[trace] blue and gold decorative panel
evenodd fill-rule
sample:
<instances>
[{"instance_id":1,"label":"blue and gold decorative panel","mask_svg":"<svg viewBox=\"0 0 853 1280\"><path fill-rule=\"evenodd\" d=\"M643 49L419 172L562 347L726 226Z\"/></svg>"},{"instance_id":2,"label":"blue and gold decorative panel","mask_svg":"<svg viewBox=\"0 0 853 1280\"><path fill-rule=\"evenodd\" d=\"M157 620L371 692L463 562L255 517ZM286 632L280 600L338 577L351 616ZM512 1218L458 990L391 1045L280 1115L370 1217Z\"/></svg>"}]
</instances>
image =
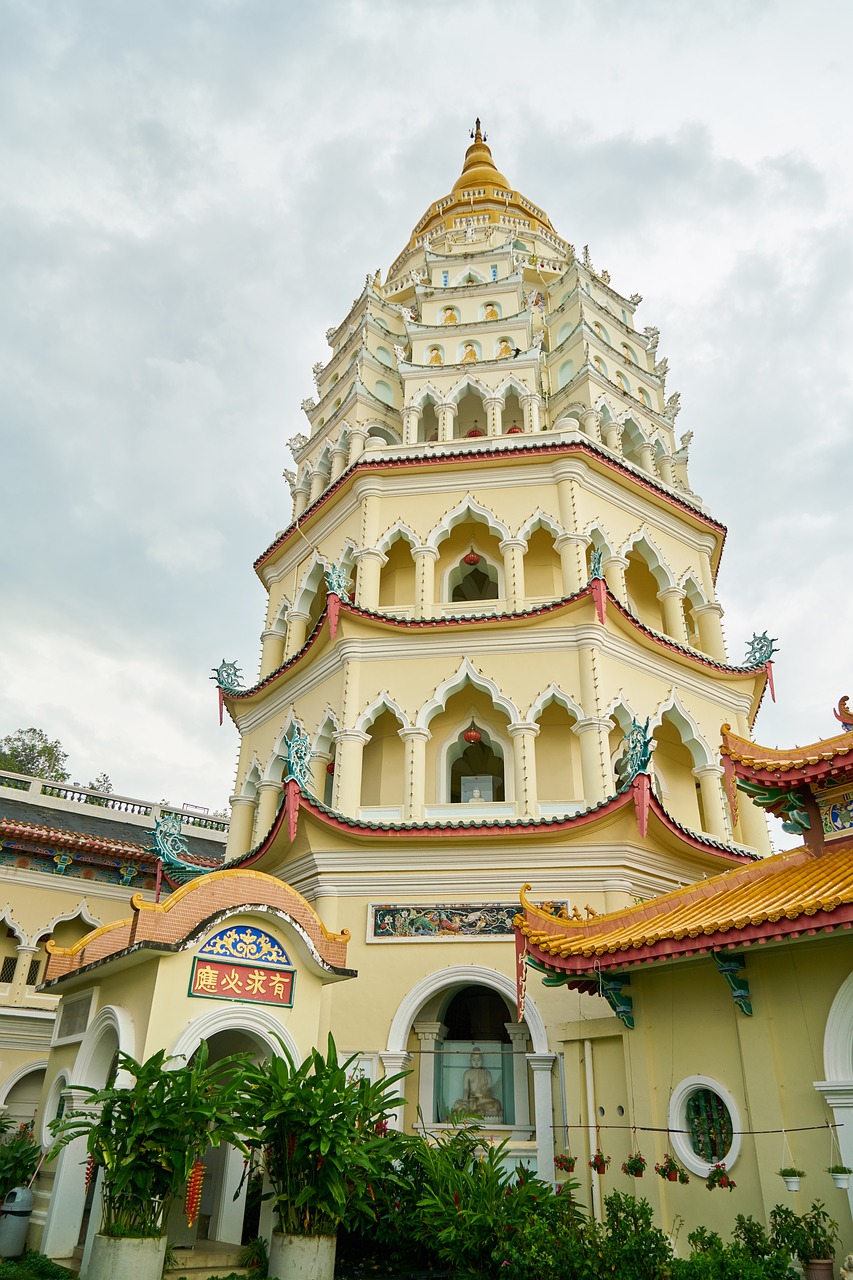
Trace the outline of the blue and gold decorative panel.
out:
<instances>
[{"instance_id":1,"label":"blue and gold decorative panel","mask_svg":"<svg viewBox=\"0 0 853 1280\"><path fill-rule=\"evenodd\" d=\"M262 963L266 966L292 967L290 959L281 944L264 930L251 926L231 927L221 930L209 937L199 949L198 954L205 957Z\"/></svg>"},{"instance_id":2,"label":"blue and gold decorative panel","mask_svg":"<svg viewBox=\"0 0 853 1280\"><path fill-rule=\"evenodd\" d=\"M824 836L828 840L853 834L853 787L849 783L814 789L814 795L819 808Z\"/></svg>"}]
</instances>

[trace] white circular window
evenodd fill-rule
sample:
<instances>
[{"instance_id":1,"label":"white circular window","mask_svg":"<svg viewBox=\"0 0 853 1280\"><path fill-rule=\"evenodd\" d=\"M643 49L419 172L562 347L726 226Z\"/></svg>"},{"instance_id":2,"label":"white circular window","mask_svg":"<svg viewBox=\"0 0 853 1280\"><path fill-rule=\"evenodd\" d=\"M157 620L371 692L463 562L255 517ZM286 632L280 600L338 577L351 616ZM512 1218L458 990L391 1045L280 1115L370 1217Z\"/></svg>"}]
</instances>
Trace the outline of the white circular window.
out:
<instances>
[{"instance_id":1,"label":"white circular window","mask_svg":"<svg viewBox=\"0 0 853 1280\"><path fill-rule=\"evenodd\" d=\"M714 1165L724 1162L730 1170L739 1156L741 1144L741 1124L738 1109L730 1093L715 1080L699 1075L685 1078L674 1090L669 1104L668 1121L673 1152L689 1171L704 1178Z\"/></svg>"}]
</instances>

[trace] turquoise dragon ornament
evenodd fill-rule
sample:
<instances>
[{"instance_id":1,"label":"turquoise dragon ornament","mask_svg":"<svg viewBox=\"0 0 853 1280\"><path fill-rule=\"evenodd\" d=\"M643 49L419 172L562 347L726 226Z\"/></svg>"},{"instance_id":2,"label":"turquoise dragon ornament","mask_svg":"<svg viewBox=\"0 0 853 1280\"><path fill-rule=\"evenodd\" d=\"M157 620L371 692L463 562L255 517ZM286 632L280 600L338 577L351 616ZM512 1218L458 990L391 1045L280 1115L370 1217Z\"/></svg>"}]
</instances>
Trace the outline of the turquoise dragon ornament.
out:
<instances>
[{"instance_id":1,"label":"turquoise dragon ornament","mask_svg":"<svg viewBox=\"0 0 853 1280\"><path fill-rule=\"evenodd\" d=\"M293 728L291 735L285 739L286 755L286 767L285 782L293 780L302 791L308 789L312 752L309 738L297 723Z\"/></svg>"},{"instance_id":2,"label":"turquoise dragon ornament","mask_svg":"<svg viewBox=\"0 0 853 1280\"><path fill-rule=\"evenodd\" d=\"M644 723L632 719L631 725L625 735L625 749L616 761L614 767L617 793L624 791L638 774L647 773L655 743L649 731L649 716Z\"/></svg>"}]
</instances>

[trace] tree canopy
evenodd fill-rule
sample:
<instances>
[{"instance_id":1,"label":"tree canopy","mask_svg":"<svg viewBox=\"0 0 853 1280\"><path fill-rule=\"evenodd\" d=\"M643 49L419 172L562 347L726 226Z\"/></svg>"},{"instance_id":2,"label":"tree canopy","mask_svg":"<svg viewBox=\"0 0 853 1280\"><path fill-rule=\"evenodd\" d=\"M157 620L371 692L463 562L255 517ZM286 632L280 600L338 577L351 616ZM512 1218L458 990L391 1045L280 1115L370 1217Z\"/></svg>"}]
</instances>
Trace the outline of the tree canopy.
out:
<instances>
[{"instance_id":1,"label":"tree canopy","mask_svg":"<svg viewBox=\"0 0 853 1280\"><path fill-rule=\"evenodd\" d=\"M70 776L66 768L68 755L59 740L50 740L43 730L31 727L24 729L19 729L0 740L0 768L31 776L59 782L67 782Z\"/></svg>"}]
</instances>

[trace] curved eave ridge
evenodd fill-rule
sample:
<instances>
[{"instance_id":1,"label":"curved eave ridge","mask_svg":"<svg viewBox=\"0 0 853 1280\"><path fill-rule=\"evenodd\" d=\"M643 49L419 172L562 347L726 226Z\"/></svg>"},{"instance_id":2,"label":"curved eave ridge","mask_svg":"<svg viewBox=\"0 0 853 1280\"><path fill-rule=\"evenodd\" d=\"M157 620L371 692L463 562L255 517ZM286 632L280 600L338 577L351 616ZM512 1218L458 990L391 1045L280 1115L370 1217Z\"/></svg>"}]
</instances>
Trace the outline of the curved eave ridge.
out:
<instances>
[{"instance_id":1,"label":"curved eave ridge","mask_svg":"<svg viewBox=\"0 0 853 1280\"><path fill-rule=\"evenodd\" d=\"M307 792L299 792L298 809L307 811L320 825L365 836L406 839L429 838L448 832L464 832L491 837L515 837L519 832L548 834L581 829L632 806L636 802L630 787L574 815L496 819L471 819L457 821L381 822L351 817L329 807ZM757 855L741 847L729 845L703 833L696 832L676 821L651 793L648 809L663 827L685 843L703 852L724 855L728 861L750 863L757 860ZM286 823L288 804L285 796L269 832L250 851L226 864L230 868L252 864L271 848Z\"/></svg>"},{"instance_id":2,"label":"curved eave ridge","mask_svg":"<svg viewBox=\"0 0 853 1280\"><path fill-rule=\"evenodd\" d=\"M746 778L761 774L785 774L818 775L829 772L845 772L853 770L853 733L849 732L801 747L785 748L768 748L733 734L728 726L723 726L722 739L722 754L731 760L737 776Z\"/></svg>"},{"instance_id":3,"label":"curved eave ridge","mask_svg":"<svg viewBox=\"0 0 853 1280\"><path fill-rule=\"evenodd\" d=\"M357 606L351 602L340 601L339 613L367 620L390 629L436 630L462 626L479 626L498 623L510 624L557 613L592 598L592 585L588 584L574 595L516 612L454 615L422 619L403 619ZM644 624L614 597L609 588L605 586L608 609L613 608L628 623L655 643L704 668L710 668L730 676L767 678L764 665L741 666L727 664L681 644ZM328 599L305 643L297 653L253 686L234 692L223 692L223 702L228 708L269 688L284 675L293 670L315 645L323 631L329 611Z\"/></svg>"},{"instance_id":4,"label":"curved eave ridge","mask_svg":"<svg viewBox=\"0 0 853 1280\"><path fill-rule=\"evenodd\" d=\"M528 901L522 892L523 913L516 918L516 927L543 958L580 962L591 958L635 952L638 960L708 947L715 936L735 946L756 929L775 938L796 932L791 925L805 917L808 929L842 927L849 923L853 901L853 868L848 847L814 859L809 850L802 848L764 859L674 891L644 903L584 922L567 922L549 914ZM687 944L667 950L667 944ZM700 948L688 944L699 941Z\"/></svg>"},{"instance_id":5,"label":"curved eave ridge","mask_svg":"<svg viewBox=\"0 0 853 1280\"><path fill-rule=\"evenodd\" d=\"M393 457L366 459L362 456L346 469L320 496L289 524L252 564L256 572L278 550L360 470L393 469L408 466L433 466L465 460L479 459L485 455L514 462L521 457L556 455L590 455L603 462L641 487L650 490L701 523L720 532L724 541L727 531L724 525L683 498L652 476L642 475L590 441L554 442L531 442L522 445L500 446L484 444L457 450L446 449L439 453L401 453Z\"/></svg>"}]
</instances>

